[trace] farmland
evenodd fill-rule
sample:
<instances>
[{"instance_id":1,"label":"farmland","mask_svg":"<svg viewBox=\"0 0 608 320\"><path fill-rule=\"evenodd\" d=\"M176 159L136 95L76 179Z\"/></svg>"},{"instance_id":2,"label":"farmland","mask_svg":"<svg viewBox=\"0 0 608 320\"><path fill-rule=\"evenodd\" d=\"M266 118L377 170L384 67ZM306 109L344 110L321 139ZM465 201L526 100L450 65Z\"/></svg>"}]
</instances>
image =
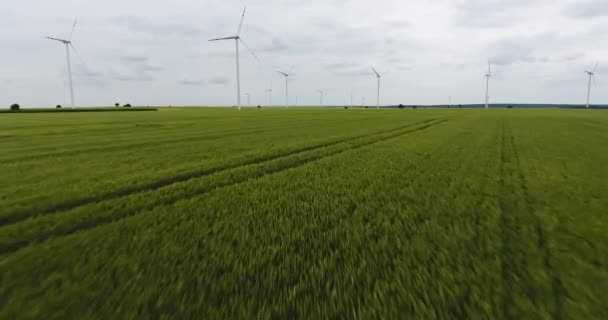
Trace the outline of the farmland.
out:
<instances>
[{"instance_id":1,"label":"farmland","mask_svg":"<svg viewBox=\"0 0 608 320\"><path fill-rule=\"evenodd\" d=\"M519 319L608 319L604 296L608 291L608 112L596 110L376 110L268 109L242 110L172 108L153 112L34 114L0 114L0 319L38 318L53 319L79 318L306 319L442 318Z\"/></svg>"}]
</instances>

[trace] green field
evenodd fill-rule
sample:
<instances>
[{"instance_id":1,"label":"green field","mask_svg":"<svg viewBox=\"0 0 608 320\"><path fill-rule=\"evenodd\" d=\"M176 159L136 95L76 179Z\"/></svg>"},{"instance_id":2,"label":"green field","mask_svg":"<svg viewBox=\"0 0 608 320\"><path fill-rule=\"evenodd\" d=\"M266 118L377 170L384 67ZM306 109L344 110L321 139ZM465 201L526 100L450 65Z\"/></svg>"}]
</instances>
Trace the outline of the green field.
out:
<instances>
[{"instance_id":1,"label":"green field","mask_svg":"<svg viewBox=\"0 0 608 320\"><path fill-rule=\"evenodd\" d=\"M174 108L151 112L16 114L0 114L0 319L137 318L226 319L608 319L608 122L608 112L596 110L379 110L265 109L245 110Z\"/></svg>"}]
</instances>

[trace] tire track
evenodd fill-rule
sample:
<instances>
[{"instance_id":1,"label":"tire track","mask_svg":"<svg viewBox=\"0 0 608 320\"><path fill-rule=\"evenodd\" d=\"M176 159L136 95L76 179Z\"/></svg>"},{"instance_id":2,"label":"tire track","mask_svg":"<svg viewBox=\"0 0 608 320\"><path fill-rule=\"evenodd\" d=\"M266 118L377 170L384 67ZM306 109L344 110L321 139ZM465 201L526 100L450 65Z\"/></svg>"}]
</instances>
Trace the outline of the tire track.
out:
<instances>
[{"instance_id":1,"label":"tire track","mask_svg":"<svg viewBox=\"0 0 608 320\"><path fill-rule=\"evenodd\" d=\"M37 216L51 214L63 211L71 210L84 205L124 197L132 194L155 190L163 187L193 179L211 175L245 166L253 165L315 150L336 145L347 142L376 136L410 128L414 126L431 123L440 119L432 119L410 124L405 126L368 135L362 135L334 140L303 147L284 152L256 157L251 159L235 163L222 165L211 168L195 170L167 177L164 177L146 184L137 186L131 186L112 192L100 195L81 198L57 204L43 210L35 209L29 209L17 212L10 213L0 217L0 227L15 223Z\"/></svg>"},{"instance_id":2,"label":"tire track","mask_svg":"<svg viewBox=\"0 0 608 320\"><path fill-rule=\"evenodd\" d=\"M553 258L550 248L548 246L548 240L540 218L533 208L532 197L527 187L527 183L521 163L521 159L514 138L511 134L510 141L510 145L513 150L515 162L517 169L517 175L519 182L519 186L524 193L526 211L533 217L534 223L534 227L537 238L537 245L541 254L542 261L547 273L550 277L553 294L553 303L554 305L552 315L554 319L564 319L564 314L563 305L567 294L565 288L554 267Z\"/></svg>"},{"instance_id":3,"label":"tire track","mask_svg":"<svg viewBox=\"0 0 608 320\"><path fill-rule=\"evenodd\" d=\"M502 310L504 318L511 319L517 319L517 314L512 314L510 309L514 302L513 293L513 287L514 278L510 270L517 268L511 262L511 252L514 248L511 248L511 242L515 240L509 235L512 223L508 217L510 213L507 201L504 197L504 193L509 192L506 180L507 178L507 165L508 161L507 148L507 133L505 120L503 120L501 126L500 168L499 182L501 195L499 200L500 216L499 222L502 242L500 255L503 285Z\"/></svg>"},{"instance_id":4,"label":"tire track","mask_svg":"<svg viewBox=\"0 0 608 320\"><path fill-rule=\"evenodd\" d=\"M181 200L196 196L200 196L214 191L221 188L233 186L279 173L330 157L405 135L424 130L443 123L448 120L429 120L423 125L408 129L396 129L391 133L360 141L352 139L347 139L346 146L336 146L336 149L322 149L326 147L310 149L320 151L314 154L300 152L270 160L236 167L229 170L218 171L214 174L224 174L228 177L206 185L186 189L165 198L160 194L156 201L142 201L142 204L124 208L120 202L111 205L103 212L111 212L107 216L94 215L82 220L67 224L53 230L44 229L33 233L31 238L17 239L11 242L4 242L0 244L0 254L3 255L15 252L31 244L49 240L88 230L135 215L158 206L169 206ZM162 187L178 187L176 183L209 176L209 175L193 177L166 185L162 185L158 188L142 191L150 194ZM137 195L142 192L136 192L113 198L102 200L106 201L119 200L124 197ZM42 222L38 225L43 228L53 223ZM52 219L52 216L48 216L43 218ZM329 146L334 146L339 143L333 143ZM244 171L239 173L238 169ZM118 206L121 210L116 210ZM19 227L19 224L13 226Z\"/></svg>"},{"instance_id":5,"label":"tire track","mask_svg":"<svg viewBox=\"0 0 608 320\"><path fill-rule=\"evenodd\" d=\"M143 147L176 142L189 142L211 140L221 138L255 134L288 128L301 127L305 125L295 126L290 126L283 126L267 128L250 128L245 130L239 129L233 129L216 132L210 135L205 135L206 132L202 132L190 131L186 137L171 138L159 139L158 136L162 136L167 134L176 133L177 128L165 134L156 134L152 136L145 136L145 140L141 140L134 143L127 140L121 141L121 143L108 146L104 146L104 144L117 142L114 140L109 140L96 142L96 144L101 144L101 146L90 147L90 141L83 144L61 146L69 150L55 151L57 147L50 147L41 150L47 150L52 152L46 152L30 154L18 157L0 158L4 163L10 163L35 159L37 160L51 157L64 156L89 152L124 150L132 148ZM30 149L20 149L15 152L29 152Z\"/></svg>"}]
</instances>

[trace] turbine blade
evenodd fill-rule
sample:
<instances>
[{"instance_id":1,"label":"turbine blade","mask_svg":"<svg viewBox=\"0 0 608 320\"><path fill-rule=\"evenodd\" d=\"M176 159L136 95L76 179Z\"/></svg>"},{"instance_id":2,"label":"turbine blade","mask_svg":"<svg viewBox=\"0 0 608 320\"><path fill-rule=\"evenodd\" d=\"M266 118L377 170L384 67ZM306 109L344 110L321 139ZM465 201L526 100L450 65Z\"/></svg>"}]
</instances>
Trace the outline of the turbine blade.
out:
<instances>
[{"instance_id":1,"label":"turbine blade","mask_svg":"<svg viewBox=\"0 0 608 320\"><path fill-rule=\"evenodd\" d=\"M211 39L207 41L216 41L229 40L233 39L232 40L239 38L235 36L229 36L231 37L226 37Z\"/></svg>"},{"instance_id":2,"label":"turbine blade","mask_svg":"<svg viewBox=\"0 0 608 320\"><path fill-rule=\"evenodd\" d=\"M246 6L243 11L240 23L238 29L237 33L237 37L240 36L243 24L243 23L245 16L246 10Z\"/></svg>"},{"instance_id":3,"label":"turbine blade","mask_svg":"<svg viewBox=\"0 0 608 320\"><path fill-rule=\"evenodd\" d=\"M375 70L372 66L371 68L375 74L379 77L381 76L376 70L376 68Z\"/></svg>"},{"instance_id":4,"label":"turbine blade","mask_svg":"<svg viewBox=\"0 0 608 320\"><path fill-rule=\"evenodd\" d=\"M61 39L50 37L45 37L48 39L56 41L62 42L64 43L69 41Z\"/></svg>"},{"instance_id":5,"label":"turbine blade","mask_svg":"<svg viewBox=\"0 0 608 320\"><path fill-rule=\"evenodd\" d=\"M286 77L290 76L286 73L280 71L276 71Z\"/></svg>"},{"instance_id":6,"label":"turbine blade","mask_svg":"<svg viewBox=\"0 0 608 320\"><path fill-rule=\"evenodd\" d=\"M70 42L69 44L72 48L78 58L81 62L82 64L86 66L86 62L82 58L79 53L75 46Z\"/></svg>"},{"instance_id":7,"label":"turbine blade","mask_svg":"<svg viewBox=\"0 0 608 320\"><path fill-rule=\"evenodd\" d=\"M599 62L596 62L595 67L593 69L592 73L595 73L597 69Z\"/></svg>"},{"instance_id":8,"label":"turbine blade","mask_svg":"<svg viewBox=\"0 0 608 320\"><path fill-rule=\"evenodd\" d=\"M77 23L77 19L75 19L73 25L70 35L70 41L72 40L74 31L76 27Z\"/></svg>"},{"instance_id":9,"label":"turbine blade","mask_svg":"<svg viewBox=\"0 0 608 320\"><path fill-rule=\"evenodd\" d=\"M254 51L249 48L251 47L248 47L246 43L239 37L238 40L239 38L239 40L246 48L258 62L262 62L261 61L254 52Z\"/></svg>"}]
</instances>

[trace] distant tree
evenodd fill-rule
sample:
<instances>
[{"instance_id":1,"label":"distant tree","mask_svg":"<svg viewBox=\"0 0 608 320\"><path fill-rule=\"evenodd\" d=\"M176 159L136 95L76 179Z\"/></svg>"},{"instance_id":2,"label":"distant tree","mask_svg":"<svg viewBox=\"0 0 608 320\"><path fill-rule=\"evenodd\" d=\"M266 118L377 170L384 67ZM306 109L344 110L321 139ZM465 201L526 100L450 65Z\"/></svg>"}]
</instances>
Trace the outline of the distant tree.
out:
<instances>
[{"instance_id":1,"label":"distant tree","mask_svg":"<svg viewBox=\"0 0 608 320\"><path fill-rule=\"evenodd\" d=\"M348 109L348 106L345 106L344 109Z\"/></svg>"},{"instance_id":2,"label":"distant tree","mask_svg":"<svg viewBox=\"0 0 608 320\"><path fill-rule=\"evenodd\" d=\"M122 107L128 108L133 107L129 104L126 104Z\"/></svg>"},{"instance_id":3,"label":"distant tree","mask_svg":"<svg viewBox=\"0 0 608 320\"><path fill-rule=\"evenodd\" d=\"M365 106L366 110L368 107L369 106Z\"/></svg>"},{"instance_id":4,"label":"distant tree","mask_svg":"<svg viewBox=\"0 0 608 320\"><path fill-rule=\"evenodd\" d=\"M115 107L119 107L120 105L120 103L115 103L115 105L114 103Z\"/></svg>"},{"instance_id":5,"label":"distant tree","mask_svg":"<svg viewBox=\"0 0 608 320\"><path fill-rule=\"evenodd\" d=\"M415 105L411 108L416 109L419 107Z\"/></svg>"},{"instance_id":6,"label":"distant tree","mask_svg":"<svg viewBox=\"0 0 608 320\"><path fill-rule=\"evenodd\" d=\"M259 109L261 109L261 106L259 105L256 107Z\"/></svg>"},{"instance_id":7,"label":"distant tree","mask_svg":"<svg viewBox=\"0 0 608 320\"><path fill-rule=\"evenodd\" d=\"M512 107L514 106L511 105L507 106L507 108L514 108Z\"/></svg>"},{"instance_id":8,"label":"distant tree","mask_svg":"<svg viewBox=\"0 0 608 320\"><path fill-rule=\"evenodd\" d=\"M403 104L399 104L399 108L402 109L406 108L405 107Z\"/></svg>"},{"instance_id":9,"label":"distant tree","mask_svg":"<svg viewBox=\"0 0 608 320\"><path fill-rule=\"evenodd\" d=\"M460 104L457 106L460 108L462 108L462 105Z\"/></svg>"},{"instance_id":10,"label":"distant tree","mask_svg":"<svg viewBox=\"0 0 608 320\"><path fill-rule=\"evenodd\" d=\"M21 110L20 109L20 105L18 104L14 104L10 106L10 110L15 111Z\"/></svg>"},{"instance_id":11,"label":"distant tree","mask_svg":"<svg viewBox=\"0 0 608 320\"><path fill-rule=\"evenodd\" d=\"M56 108L56 109L60 109L63 107L61 105L57 105Z\"/></svg>"}]
</instances>

